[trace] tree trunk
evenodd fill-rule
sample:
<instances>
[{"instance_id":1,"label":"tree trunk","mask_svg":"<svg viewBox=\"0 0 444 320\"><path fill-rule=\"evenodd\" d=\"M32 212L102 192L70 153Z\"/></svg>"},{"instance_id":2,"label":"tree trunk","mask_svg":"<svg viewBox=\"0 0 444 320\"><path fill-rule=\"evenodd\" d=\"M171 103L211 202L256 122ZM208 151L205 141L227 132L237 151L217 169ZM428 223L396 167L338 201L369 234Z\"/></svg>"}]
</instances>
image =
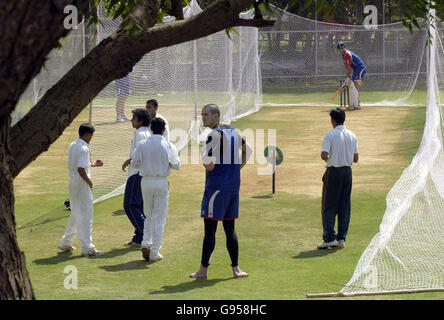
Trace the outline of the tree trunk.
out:
<instances>
[{"instance_id":1,"label":"tree trunk","mask_svg":"<svg viewBox=\"0 0 444 320\"><path fill-rule=\"evenodd\" d=\"M15 226L14 207L13 179L15 175L11 172L11 163L14 163L10 145L10 116L20 96L33 78L40 70L48 53L57 46L59 39L70 32L63 25L64 15L63 10L66 5L76 5L80 17L86 10L89 0L57 0L47 1L22 0L18 1L0 1L0 43L2 43L0 53L0 194L0 300L7 299L34 299L34 294L26 267L24 255L20 250L17 242ZM26 153L22 148L21 153Z\"/></svg>"},{"instance_id":2,"label":"tree trunk","mask_svg":"<svg viewBox=\"0 0 444 320\"><path fill-rule=\"evenodd\" d=\"M34 299L34 295L28 273L26 267L24 254L19 249L16 236L14 212L13 178L9 169L9 162L10 154L8 140L9 142L10 117L4 117L0 119L0 216L0 300Z\"/></svg>"}]
</instances>

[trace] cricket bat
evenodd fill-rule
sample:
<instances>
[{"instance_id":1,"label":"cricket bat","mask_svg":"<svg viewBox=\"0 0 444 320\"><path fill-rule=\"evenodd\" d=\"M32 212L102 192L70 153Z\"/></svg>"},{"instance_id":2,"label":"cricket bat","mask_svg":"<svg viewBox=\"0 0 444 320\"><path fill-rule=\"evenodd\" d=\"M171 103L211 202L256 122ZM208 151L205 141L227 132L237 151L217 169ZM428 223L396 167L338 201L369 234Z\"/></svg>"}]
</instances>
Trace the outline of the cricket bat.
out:
<instances>
[{"instance_id":1,"label":"cricket bat","mask_svg":"<svg viewBox=\"0 0 444 320\"><path fill-rule=\"evenodd\" d=\"M337 99L336 98L343 89L345 85L346 84L342 84L334 94L332 95L331 100Z\"/></svg>"}]
</instances>

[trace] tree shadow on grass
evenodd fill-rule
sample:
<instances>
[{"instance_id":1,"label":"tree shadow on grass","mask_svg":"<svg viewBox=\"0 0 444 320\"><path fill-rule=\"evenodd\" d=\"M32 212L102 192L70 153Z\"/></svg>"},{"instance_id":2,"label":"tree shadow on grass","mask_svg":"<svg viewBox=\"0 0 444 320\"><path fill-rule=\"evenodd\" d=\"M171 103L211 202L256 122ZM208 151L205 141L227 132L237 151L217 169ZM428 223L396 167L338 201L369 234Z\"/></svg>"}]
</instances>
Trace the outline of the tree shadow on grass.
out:
<instances>
[{"instance_id":1,"label":"tree shadow on grass","mask_svg":"<svg viewBox=\"0 0 444 320\"><path fill-rule=\"evenodd\" d=\"M230 278L222 279L212 279L208 280L202 279L197 279L186 282L181 283L177 285L171 286L162 286L161 290L149 292L149 294L155 295L156 294L169 294L185 292L193 290L199 288L209 287L214 285L219 282L235 279L231 277Z\"/></svg>"},{"instance_id":2,"label":"tree shadow on grass","mask_svg":"<svg viewBox=\"0 0 444 320\"><path fill-rule=\"evenodd\" d=\"M126 214L124 210L122 209L118 210L115 210L112 214L113 216L124 215Z\"/></svg>"},{"instance_id":3,"label":"tree shadow on grass","mask_svg":"<svg viewBox=\"0 0 444 320\"><path fill-rule=\"evenodd\" d=\"M74 255L70 252L58 252L56 255L48 258L37 259L33 261L34 264L41 265L52 265L81 258L83 258L80 254L78 255Z\"/></svg>"},{"instance_id":4,"label":"tree shadow on grass","mask_svg":"<svg viewBox=\"0 0 444 320\"><path fill-rule=\"evenodd\" d=\"M269 199L273 198L273 194L271 193L272 194L264 195L252 196L252 198L257 199Z\"/></svg>"},{"instance_id":5,"label":"tree shadow on grass","mask_svg":"<svg viewBox=\"0 0 444 320\"><path fill-rule=\"evenodd\" d=\"M300 252L299 255L293 257L293 259L304 259L309 258L322 257L327 255L332 254L338 251L340 249L324 249L322 250L316 249L313 250L305 251Z\"/></svg>"},{"instance_id":6,"label":"tree shadow on grass","mask_svg":"<svg viewBox=\"0 0 444 320\"><path fill-rule=\"evenodd\" d=\"M99 268L106 271L111 272L116 272L130 270L144 270L149 268L148 266L150 263L148 261L140 259L141 260L135 260L120 264L108 266L100 266Z\"/></svg>"},{"instance_id":7,"label":"tree shadow on grass","mask_svg":"<svg viewBox=\"0 0 444 320\"><path fill-rule=\"evenodd\" d=\"M141 249L130 247L126 247L124 248L113 249L110 251L105 251L103 255L88 257L82 257L80 250L74 254L70 252L59 252L54 256L47 258L37 259L32 262L39 265L51 265L65 262L80 258L93 259L110 259L115 257L120 256L132 251L140 250Z\"/></svg>"},{"instance_id":8,"label":"tree shadow on grass","mask_svg":"<svg viewBox=\"0 0 444 320\"><path fill-rule=\"evenodd\" d=\"M17 226L17 230L21 230L29 228L31 232L33 228L53 222L63 219L67 219L70 215L70 211L65 208L61 206L58 206L50 211L36 218L31 221L21 225Z\"/></svg>"}]
</instances>

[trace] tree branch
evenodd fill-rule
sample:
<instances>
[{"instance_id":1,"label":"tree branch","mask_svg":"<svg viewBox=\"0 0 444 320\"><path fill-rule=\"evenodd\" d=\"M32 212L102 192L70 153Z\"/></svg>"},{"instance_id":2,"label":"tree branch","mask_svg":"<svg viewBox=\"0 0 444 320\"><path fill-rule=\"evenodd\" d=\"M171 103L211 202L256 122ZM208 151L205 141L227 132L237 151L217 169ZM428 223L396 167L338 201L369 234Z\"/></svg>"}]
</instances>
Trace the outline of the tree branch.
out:
<instances>
[{"instance_id":1,"label":"tree branch","mask_svg":"<svg viewBox=\"0 0 444 320\"><path fill-rule=\"evenodd\" d=\"M255 27L259 28L262 27L266 27L273 26L275 22L274 20L254 19L239 19L234 25L234 27L238 26L251 27Z\"/></svg>"},{"instance_id":2,"label":"tree branch","mask_svg":"<svg viewBox=\"0 0 444 320\"><path fill-rule=\"evenodd\" d=\"M188 19L167 24L159 25L137 35L137 39L138 45L132 48L140 54L140 50L146 53L162 47L174 45L204 37L231 27L241 26L252 27L265 27L274 25L274 21L261 19L252 19L248 20L239 18L239 14L247 9L256 0L220 0L211 4L199 14Z\"/></svg>"},{"instance_id":3,"label":"tree branch","mask_svg":"<svg viewBox=\"0 0 444 320\"><path fill-rule=\"evenodd\" d=\"M133 27L134 23L143 30L146 30L150 28L155 25L161 3L161 0L136 0L135 5L132 9L128 16L131 20L130 24L124 29L129 30Z\"/></svg>"}]
</instances>

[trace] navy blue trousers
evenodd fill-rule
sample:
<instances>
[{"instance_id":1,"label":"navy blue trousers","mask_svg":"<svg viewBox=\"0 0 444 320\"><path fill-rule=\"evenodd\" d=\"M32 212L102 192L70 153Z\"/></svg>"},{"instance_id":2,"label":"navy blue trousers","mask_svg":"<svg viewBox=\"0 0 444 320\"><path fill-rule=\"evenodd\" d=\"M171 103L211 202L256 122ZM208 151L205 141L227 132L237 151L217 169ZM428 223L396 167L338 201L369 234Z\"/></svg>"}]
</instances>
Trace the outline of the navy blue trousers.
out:
<instances>
[{"instance_id":1,"label":"navy blue trousers","mask_svg":"<svg viewBox=\"0 0 444 320\"><path fill-rule=\"evenodd\" d=\"M125 212L135 229L134 235L132 241L139 244L143 241L143 233L145 218L146 218L143 211L143 201L141 189L141 181L142 177L138 174L134 174L128 178L125 188L124 199L124 208Z\"/></svg>"},{"instance_id":2,"label":"navy blue trousers","mask_svg":"<svg viewBox=\"0 0 444 320\"><path fill-rule=\"evenodd\" d=\"M322 209L323 238L324 242L330 242L336 240L345 240L348 232L351 210L352 171L350 167L328 167L323 176ZM336 215L338 216L338 232L336 236L334 228L335 226Z\"/></svg>"}]
</instances>

